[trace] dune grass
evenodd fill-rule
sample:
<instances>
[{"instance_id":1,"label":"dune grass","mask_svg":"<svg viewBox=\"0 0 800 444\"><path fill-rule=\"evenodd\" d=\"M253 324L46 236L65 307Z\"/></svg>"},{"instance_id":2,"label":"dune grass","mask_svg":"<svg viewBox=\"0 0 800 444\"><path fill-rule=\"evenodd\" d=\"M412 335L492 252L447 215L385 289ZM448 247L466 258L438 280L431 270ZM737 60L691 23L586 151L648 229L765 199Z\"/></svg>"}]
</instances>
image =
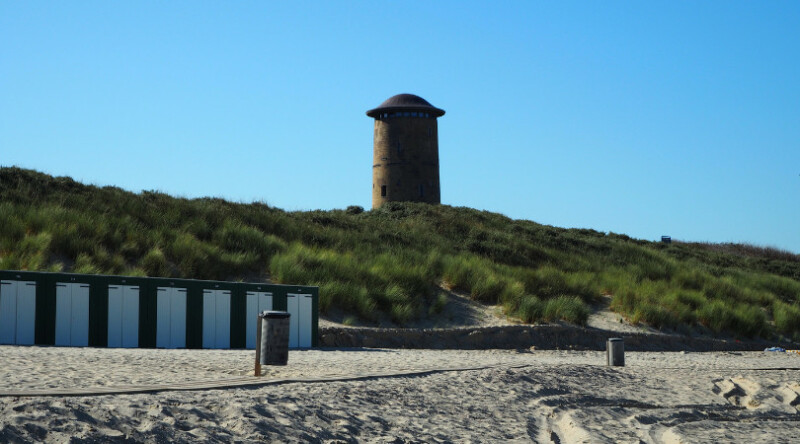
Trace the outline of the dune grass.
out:
<instances>
[{"instance_id":1,"label":"dune grass","mask_svg":"<svg viewBox=\"0 0 800 444\"><path fill-rule=\"evenodd\" d=\"M591 305L610 295L613 309L633 322L682 330L697 328L744 337L769 337L777 334L800 340L800 256L776 249L737 244L655 243L633 239L623 235L583 229L563 229L473 209L410 203L391 203L370 212L353 205L344 210L288 212L261 203L243 204L216 199L182 199L155 192L130 193L114 187L97 187L18 168L0 168L0 268L233 280L259 280L320 286L320 309L324 313L337 309L368 322L387 317L399 325L441 312L447 300L441 287L461 292L482 303L502 305L507 314L528 322L563 320L580 325L586 322Z\"/></svg>"}]
</instances>

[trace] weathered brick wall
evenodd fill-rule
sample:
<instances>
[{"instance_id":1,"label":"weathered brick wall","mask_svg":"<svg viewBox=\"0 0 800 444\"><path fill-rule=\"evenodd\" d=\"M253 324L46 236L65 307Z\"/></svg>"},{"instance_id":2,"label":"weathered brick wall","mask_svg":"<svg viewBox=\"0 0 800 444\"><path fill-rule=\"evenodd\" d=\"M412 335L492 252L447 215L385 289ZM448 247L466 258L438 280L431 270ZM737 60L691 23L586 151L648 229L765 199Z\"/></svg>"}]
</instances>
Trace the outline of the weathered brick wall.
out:
<instances>
[{"instance_id":1,"label":"weathered brick wall","mask_svg":"<svg viewBox=\"0 0 800 444\"><path fill-rule=\"evenodd\" d=\"M607 339L611 337L623 337L626 351L710 351L761 350L775 343L759 340L741 341L700 337L693 337L674 334L622 333L590 328L555 325L521 325L517 326L472 328L467 327L443 329L363 328L348 328L332 327L320 329L319 343L320 347L358 347L426 349L527 349L531 347L542 350L549 349L580 350L605 350ZM797 345L782 344L787 348Z\"/></svg>"},{"instance_id":2,"label":"weathered brick wall","mask_svg":"<svg viewBox=\"0 0 800 444\"><path fill-rule=\"evenodd\" d=\"M376 118L374 126L374 145L372 207L377 208L388 201L409 201L424 202L436 204L440 203L440 193L437 119L433 117L426 118L418 117L392 117L380 120ZM386 196L381 194L385 186Z\"/></svg>"}]
</instances>

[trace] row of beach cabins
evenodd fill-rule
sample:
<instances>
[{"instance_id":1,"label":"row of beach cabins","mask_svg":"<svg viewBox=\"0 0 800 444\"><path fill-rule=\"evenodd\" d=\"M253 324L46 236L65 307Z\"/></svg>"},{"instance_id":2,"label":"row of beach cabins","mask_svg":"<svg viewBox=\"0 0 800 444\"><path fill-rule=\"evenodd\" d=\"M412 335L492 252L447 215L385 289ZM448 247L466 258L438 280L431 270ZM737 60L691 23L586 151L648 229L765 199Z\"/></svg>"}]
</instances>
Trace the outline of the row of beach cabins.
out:
<instances>
[{"instance_id":1,"label":"row of beach cabins","mask_svg":"<svg viewBox=\"0 0 800 444\"><path fill-rule=\"evenodd\" d=\"M318 316L318 287L180 279L48 273L0 270L0 344L87 347L234 349L255 348L258 313L268 310L286 311L290 313L289 347L297 349L317 346Z\"/></svg>"}]
</instances>

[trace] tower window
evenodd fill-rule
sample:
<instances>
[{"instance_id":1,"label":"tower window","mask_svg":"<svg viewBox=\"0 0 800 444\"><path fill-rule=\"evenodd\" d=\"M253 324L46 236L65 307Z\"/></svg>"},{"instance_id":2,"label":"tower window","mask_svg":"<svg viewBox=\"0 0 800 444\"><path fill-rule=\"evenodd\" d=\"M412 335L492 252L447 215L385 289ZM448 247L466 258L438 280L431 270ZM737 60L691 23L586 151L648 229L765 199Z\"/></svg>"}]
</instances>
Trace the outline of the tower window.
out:
<instances>
[{"instance_id":1,"label":"tower window","mask_svg":"<svg viewBox=\"0 0 800 444\"><path fill-rule=\"evenodd\" d=\"M384 197L385 197L387 192L386 187L387 189L386 185L382 185L381 188L381 196Z\"/></svg>"}]
</instances>

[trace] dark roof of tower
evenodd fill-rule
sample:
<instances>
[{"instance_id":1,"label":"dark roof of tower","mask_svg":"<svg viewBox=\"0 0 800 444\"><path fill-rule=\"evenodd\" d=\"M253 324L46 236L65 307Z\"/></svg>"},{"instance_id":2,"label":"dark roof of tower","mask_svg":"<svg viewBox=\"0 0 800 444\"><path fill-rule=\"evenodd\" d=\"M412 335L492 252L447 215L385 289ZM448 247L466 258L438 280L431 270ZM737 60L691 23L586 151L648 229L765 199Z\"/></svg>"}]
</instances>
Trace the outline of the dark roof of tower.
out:
<instances>
[{"instance_id":1,"label":"dark roof of tower","mask_svg":"<svg viewBox=\"0 0 800 444\"><path fill-rule=\"evenodd\" d=\"M374 118L379 114L384 112L401 111L422 111L431 113L434 117L439 117L445 114L444 110L435 107L421 97L411 94L398 94L388 99L376 108L370 110L366 112L367 115Z\"/></svg>"}]
</instances>

